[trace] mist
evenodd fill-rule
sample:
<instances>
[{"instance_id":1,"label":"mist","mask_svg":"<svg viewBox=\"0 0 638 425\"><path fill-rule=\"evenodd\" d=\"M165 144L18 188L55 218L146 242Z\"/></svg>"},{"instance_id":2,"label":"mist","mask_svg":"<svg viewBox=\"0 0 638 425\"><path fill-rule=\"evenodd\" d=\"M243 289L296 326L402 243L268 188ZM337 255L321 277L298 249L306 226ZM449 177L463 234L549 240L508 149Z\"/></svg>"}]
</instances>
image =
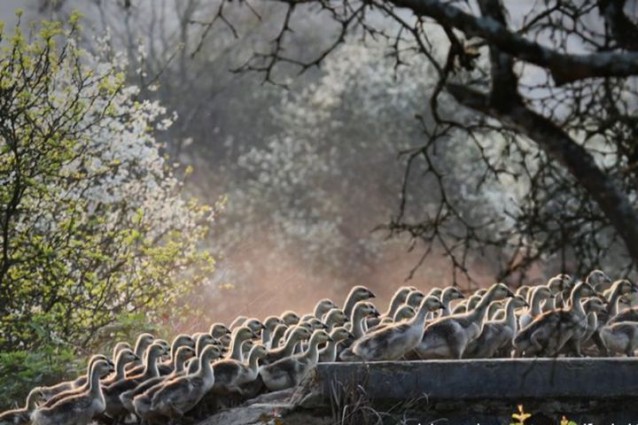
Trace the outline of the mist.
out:
<instances>
[{"instance_id":1,"label":"mist","mask_svg":"<svg viewBox=\"0 0 638 425\"><path fill-rule=\"evenodd\" d=\"M395 69L386 42L365 41L353 36L319 68L311 68L301 76L284 66L277 69L273 81L286 87L264 81L263 72L233 72L275 35L282 9L272 4L259 5L259 19L239 7L228 11L238 34L221 25L208 28L205 24L215 10L212 4L192 1L137 1L127 8L123 2L88 2L70 0L59 2L33 1L24 3L26 19L65 18L74 9L82 12L88 50L96 47L93 37L108 37L114 49L125 53L131 66L130 83L142 86L142 96L157 100L176 115L175 123L162 138L166 152L176 163L176 172L185 176L188 192L205 203L219 206L213 233L201 249L211 250L216 259L216 270L209 283L181 302L196 304L210 320L230 322L238 314L261 317L291 309L301 313L310 312L318 299L329 297L341 304L352 285L364 284L376 293L382 306L396 289L407 282L422 289L457 283L468 289L492 283L498 271L498 252L472 253L473 282L454 275L449 261L437 247L423 260L424 247L406 236L392 237L384 226L397 212L406 159L398 154L423 142L422 126L414 115L427 115L432 71L422 58L414 57L412 66ZM331 42L329 16L309 12L299 24L307 30L288 41L289 54L310 57ZM409 213L416 217L434 207L439 196L417 170L409 180L416 189L409 195L418 207ZM451 150L440 158L442 166L460 171L454 182L461 188L475 174L463 149ZM492 214L501 199L481 198L467 205L468 214ZM175 322L176 331L201 328L201 316ZM2 3L0 11L8 27L15 21L13 4Z\"/></svg>"}]
</instances>

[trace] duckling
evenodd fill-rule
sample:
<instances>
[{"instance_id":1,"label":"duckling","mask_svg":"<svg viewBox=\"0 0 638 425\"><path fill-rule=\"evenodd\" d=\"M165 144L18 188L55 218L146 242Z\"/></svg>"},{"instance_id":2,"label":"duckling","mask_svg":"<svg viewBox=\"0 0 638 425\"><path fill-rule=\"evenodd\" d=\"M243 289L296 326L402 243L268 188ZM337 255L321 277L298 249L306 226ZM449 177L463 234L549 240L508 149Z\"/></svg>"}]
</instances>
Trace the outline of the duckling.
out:
<instances>
[{"instance_id":1,"label":"duckling","mask_svg":"<svg viewBox=\"0 0 638 425\"><path fill-rule=\"evenodd\" d=\"M461 359L468 344L480 334L487 309L491 301L515 296L504 283L496 283L490 287L478 303L475 308L467 313L452 315L440 318L426 326L421 342L417 345L415 352L419 358L448 358Z\"/></svg>"},{"instance_id":2,"label":"duckling","mask_svg":"<svg viewBox=\"0 0 638 425\"><path fill-rule=\"evenodd\" d=\"M476 295L482 298L487 292L487 289L485 288L480 288L475 291L474 295Z\"/></svg>"},{"instance_id":3,"label":"duckling","mask_svg":"<svg viewBox=\"0 0 638 425\"><path fill-rule=\"evenodd\" d=\"M272 334L271 340L267 346L267 350L268 349L278 348L283 337L286 332L289 328L287 324L282 324L276 326Z\"/></svg>"},{"instance_id":4,"label":"duckling","mask_svg":"<svg viewBox=\"0 0 638 425\"><path fill-rule=\"evenodd\" d=\"M233 359L227 359L216 362L213 366L215 377L215 383L212 390L216 393L221 393L236 392L243 395L242 386L255 380L258 375L259 366L258 364L259 360L267 356L267 351L262 344L257 344L252 347L248 356L247 364Z\"/></svg>"},{"instance_id":5,"label":"duckling","mask_svg":"<svg viewBox=\"0 0 638 425\"><path fill-rule=\"evenodd\" d=\"M226 358L234 359L239 361L243 361L243 354L241 348L244 341L257 337L254 332L249 328L244 326L233 329L231 336L232 341L231 344L231 350Z\"/></svg>"},{"instance_id":6,"label":"duckling","mask_svg":"<svg viewBox=\"0 0 638 425\"><path fill-rule=\"evenodd\" d=\"M318 348L319 344L332 340L326 331L322 330L315 330L311 337L307 351L303 353L281 359L271 364L263 366L259 371L259 375L262 379L266 387L271 391L275 391L296 386L314 369L318 361L319 353Z\"/></svg>"},{"instance_id":7,"label":"duckling","mask_svg":"<svg viewBox=\"0 0 638 425\"><path fill-rule=\"evenodd\" d=\"M391 298L388 310L384 313L376 317L370 316L366 318L366 328L368 329L377 328L383 321L385 324L393 322L391 321L397 309L406 301L409 294L413 291L417 290L417 288L410 286L402 286L396 291Z\"/></svg>"},{"instance_id":8,"label":"duckling","mask_svg":"<svg viewBox=\"0 0 638 425\"><path fill-rule=\"evenodd\" d=\"M300 319L300 317L294 312L290 310L286 311L280 316L283 323L289 326L297 325L299 323Z\"/></svg>"},{"instance_id":9,"label":"duckling","mask_svg":"<svg viewBox=\"0 0 638 425\"><path fill-rule=\"evenodd\" d=\"M519 326L521 329L525 327L542 313L542 303L548 299L555 296L547 286L537 286L529 290L530 296L530 308L521 315L519 319Z\"/></svg>"},{"instance_id":10,"label":"duckling","mask_svg":"<svg viewBox=\"0 0 638 425\"><path fill-rule=\"evenodd\" d=\"M338 308L332 308L325 314L322 320L326 324L328 332L331 332L335 327L339 327L344 325L348 321L348 317L345 314L342 309Z\"/></svg>"},{"instance_id":11,"label":"duckling","mask_svg":"<svg viewBox=\"0 0 638 425\"><path fill-rule=\"evenodd\" d=\"M152 387L163 382L167 382L173 378L182 375L185 369L185 363L190 359L194 357L196 353L194 348L185 345L177 348L172 357L172 373L164 376L159 376L145 380L135 387L129 390L122 392L119 397L121 402L125 409L132 413L135 413L135 408L133 404L133 401L136 396L143 393Z\"/></svg>"},{"instance_id":12,"label":"duckling","mask_svg":"<svg viewBox=\"0 0 638 425\"><path fill-rule=\"evenodd\" d=\"M546 285L550 290L554 297L550 299L551 303L546 302L543 308L543 313L554 310L555 309L564 307L564 294L569 294L573 289L575 283L570 275L562 273L549 279Z\"/></svg>"},{"instance_id":13,"label":"duckling","mask_svg":"<svg viewBox=\"0 0 638 425\"><path fill-rule=\"evenodd\" d=\"M569 306L544 313L539 316L527 326L521 330L514 340L514 344L518 354L535 355L543 353L548 356L555 356L573 335L577 328L586 328L587 318L581 302L584 297L594 295L595 291L590 285L584 282L578 282L571 291ZM577 355L581 356L579 340L575 340L573 347Z\"/></svg>"},{"instance_id":14,"label":"duckling","mask_svg":"<svg viewBox=\"0 0 638 425\"><path fill-rule=\"evenodd\" d=\"M136 356L141 359L145 358L145 353L150 345L154 342L155 338L152 334L148 333L143 333L138 336L135 345L134 352ZM129 364L125 369L127 373L133 368L137 366L136 364Z\"/></svg>"},{"instance_id":15,"label":"duckling","mask_svg":"<svg viewBox=\"0 0 638 425\"><path fill-rule=\"evenodd\" d=\"M351 349L353 354L364 361L395 360L399 359L412 350L419 344L423 335L423 330L428 312L442 308L443 304L437 297L429 296L422 300L418 310L416 316L407 321L391 324L374 332L367 334L353 343Z\"/></svg>"},{"instance_id":16,"label":"duckling","mask_svg":"<svg viewBox=\"0 0 638 425\"><path fill-rule=\"evenodd\" d=\"M607 352L616 353L623 353L629 357L634 357L636 349L638 348L638 322L632 321L624 321L605 325L600 328L599 333Z\"/></svg>"},{"instance_id":17,"label":"duckling","mask_svg":"<svg viewBox=\"0 0 638 425\"><path fill-rule=\"evenodd\" d=\"M241 315L237 317L236 317L230 325L229 328L231 331L239 327L243 326L244 322L249 319L247 318L249 317Z\"/></svg>"},{"instance_id":18,"label":"duckling","mask_svg":"<svg viewBox=\"0 0 638 425\"><path fill-rule=\"evenodd\" d=\"M416 314L416 311L412 306L408 305L402 305L396 312L393 318L393 322L397 323L402 321L405 320L413 318Z\"/></svg>"},{"instance_id":19,"label":"duckling","mask_svg":"<svg viewBox=\"0 0 638 425\"><path fill-rule=\"evenodd\" d=\"M163 355L170 354L170 347L168 343L164 340L160 339L156 339L147 350L144 356L144 360L148 356L148 352L153 345L158 345L164 348L162 353L158 359ZM125 368L126 372L126 376L129 377L139 375L143 373L147 370L146 362L142 362L144 363L140 365L135 367L129 368ZM158 366L158 372L159 370L159 364Z\"/></svg>"},{"instance_id":20,"label":"duckling","mask_svg":"<svg viewBox=\"0 0 638 425\"><path fill-rule=\"evenodd\" d=\"M503 300L496 300L491 303L488 307L486 315L486 320L501 320L505 319L506 315L506 309L505 311Z\"/></svg>"},{"instance_id":21,"label":"duckling","mask_svg":"<svg viewBox=\"0 0 638 425\"><path fill-rule=\"evenodd\" d=\"M195 349L196 343L194 339L189 335L184 334L180 334L173 339L169 353L171 356L166 362L158 364L158 369L160 376L165 376L171 374L175 369L177 360L176 356L178 351L181 347L186 347L190 348Z\"/></svg>"},{"instance_id":22,"label":"duckling","mask_svg":"<svg viewBox=\"0 0 638 425\"><path fill-rule=\"evenodd\" d=\"M482 330L479 336L468 344L464 356L466 358L492 358L498 353L511 353L512 341L517 332L517 319L515 315L515 309L521 307L528 307L526 300L519 296L514 296L506 301L505 309L506 313L505 318L501 320L488 321L484 323Z\"/></svg>"},{"instance_id":23,"label":"duckling","mask_svg":"<svg viewBox=\"0 0 638 425\"><path fill-rule=\"evenodd\" d=\"M42 394L40 392L40 387L34 387L29 393L26 399L25 407L10 410L0 413L0 425L27 425L31 423L31 419L30 417L32 413L37 407L37 402L42 398Z\"/></svg>"},{"instance_id":24,"label":"duckling","mask_svg":"<svg viewBox=\"0 0 638 425\"><path fill-rule=\"evenodd\" d=\"M371 298L375 298L374 293L367 288L363 286L356 286L351 289L345 301L343 310L347 317L351 317L353 308L357 302L366 300Z\"/></svg>"},{"instance_id":25,"label":"duckling","mask_svg":"<svg viewBox=\"0 0 638 425\"><path fill-rule=\"evenodd\" d=\"M610 317L607 323L610 324L629 321L638 321L638 308L627 308L619 312L614 316Z\"/></svg>"},{"instance_id":26,"label":"duckling","mask_svg":"<svg viewBox=\"0 0 638 425\"><path fill-rule=\"evenodd\" d=\"M285 357L291 356L294 352L295 346L300 342L311 337L312 333L309 329L298 324L297 326L293 327L290 335L283 346L269 350L267 354L263 359L263 363L266 364L273 363Z\"/></svg>"},{"instance_id":27,"label":"duckling","mask_svg":"<svg viewBox=\"0 0 638 425\"><path fill-rule=\"evenodd\" d=\"M484 296L477 293L475 293L468 299L467 308L467 312L470 312L474 310L478 305L483 298Z\"/></svg>"},{"instance_id":28,"label":"duckling","mask_svg":"<svg viewBox=\"0 0 638 425\"><path fill-rule=\"evenodd\" d=\"M573 289L574 283L572 278L569 274L561 273L549 279L546 285L554 295L567 289Z\"/></svg>"},{"instance_id":29,"label":"duckling","mask_svg":"<svg viewBox=\"0 0 638 425\"><path fill-rule=\"evenodd\" d=\"M612 283L612 279L601 270L592 270L586 278L586 282L592 286L597 292L602 292L610 287Z\"/></svg>"},{"instance_id":30,"label":"duckling","mask_svg":"<svg viewBox=\"0 0 638 425\"><path fill-rule=\"evenodd\" d=\"M242 361L246 360L249 353L255 344L251 339L244 341L241 345L242 357Z\"/></svg>"},{"instance_id":31,"label":"duckling","mask_svg":"<svg viewBox=\"0 0 638 425\"><path fill-rule=\"evenodd\" d=\"M364 325L366 317L370 315L378 315L378 312L372 303L365 301L359 301L353 306L351 314L351 320L346 326L354 336L357 339L362 337L366 332L365 326Z\"/></svg>"},{"instance_id":32,"label":"duckling","mask_svg":"<svg viewBox=\"0 0 638 425\"><path fill-rule=\"evenodd\" d=\"M209 332L213 338L220 339L226 335L230 335L231 334L231 330L222 323L213 323L210 328Z\"/></svg>"},{"instance_id":33,"label":"duckling","mask_svg":"<svg viewBox=\"0 0 638 425\"><path fill-rule=\"evenodd\" d=\"M89 379L89 389L81 394L65 398L50 407L41 407L34 410L31 416L32 425L58 425L62 424L87 425L92 421L93 417L103 412L105 408L105 400L99 380L102 376L113 371L113 366L106 360L100 359L92 363L92 367Z\"/></svg>"},{"instance_id":34,"label":"duckling","mask_svg":"<svg viewBox=\"0 0 638 425\"><path fill-rule=\"evenodd\" d=\"M317 319L321 319L327 312L334 308L337 308L337 305L331 300L326 298L318 301L314 308L314 315Z\"/></svg>"},{"instance_id":35,"label":"duckling","mask_svg":"<svg viewBox=\"0 0 638 425\"><path fill-rule=\"evenodd\" d=\"M455 305L452 310L452 315L462 314L467 312L467 305L469 300L465 299Z\"/></svg>"},{"instance_id":36,"label":"duckling","mask_svg":"<svg viewBox=\"0 0 638 425\"><path fill-rule=\"evenodd\" d=\"M262 339L262 344L266 347L268 347L272 336L273 332L277 325L283 324L283 321L279 317L275 316L268 316L264 321L264 328L261 335Z\"/></svg>"},{"instance_id":37,"label":"duckling","mask_svg":"<svg viewBox=\"0 0 638 425\"><path fill-rule=\"evenodd\" d=\"M396 323L413 318L416 314L416 310L411 306L407 304L403 304L396 312L394 318L384 317L378 325L373 327L369 328L366 333L374 332L384 327L393 323Z\"/></svg>"},{"instance_id":38,"label":"duckling","mask_svg":"<svg viewBox=\"0 0 638 425\"><path fill-rule=\"evenodd\" d=\"M101 384L105 386L109 385L125 377L126 373L126 366L132 363L135 364L140 363L142 360L130 349L125 348L119 350L115 359L115 372L111 375L102 380Z\"/></svg>"},{"instance_id":39,"label":"duckling","mask_svg":"<svg viewBox=\"0 0 638 425\"><path fill-rule=\"evenodd\" d=\"M262 331L264 327L263 323L258 319L254 318L251 318L246 320L242 326L247 327L252 330L255 336L256 337L260 337Z\"/></svg>"},{"instance_id":40,"label":"duckling","mask_svg":"<svg viewBox=\"0 0 638 425\"><path fill-rule=\"evenodd\" d=\"M466 302L462 301L455 306L452 312L453 315L467 313L473 311L476 306L481 299L482 295L474 294L468 298Z\"/></svg>"},{"instance_id":41,"label":"duckling","mask_svg":"<svg viewBox=\"0 0 638 425\"><path fill-rule=\"evenodd\" d=\"M140 374L128 376L108 386L103 389L104 397L106 401L106 407L105 411L108 416L114 419L115 423L119 422L126 416L128 412L124 407L119 397L124 392L132 389L141 383L149 379L154 378L159 376L157 361L163 355L168 353L168 347L167 343L158 340L153 343L147 351L145 360L144 369Z\"/></svg>"},{"instance_id":42,"label":"duckling","mask_svg":"<svg viewBox=\"0 0 638 425\"><path fill-rule=\"evenodd\" d=\"M199 359L199 368L197 372L184 376L178 377L163 385L160 389L156 391L151 400L150 411L167 417L174 421L184 421L183 416L195 406L213 386L215 382L215 378L211 362L219 350L213 346L207 346Z\"/></svg>"},{"instance_id":43,"label":"duckling","mask_svg":"<svg viewBox=\"0 0 638 425\"><path fill-rule=\"evenodd\" d=\"M382 318L388 317L389 318L393 318L397 310L405 303L408 296L411 292L417 290L414 286L402 286L396 290L391 299L389 305L388 309L385 313L381 314Z\"/></svg>"},{"instance_id":44,"label":"duckling","mask_svg":"<svg viewBox=\"0 0 638 425\"><path fill-rule=\"evenodd\" d=\"M127 342L122 341L117 343L116 344L113 348L113 353L112 357L113 359L117 359L117 357L120 351L126 349L133 351L133 349L131 345Z\"/></svg>"},{"instance_id":45,"label":"duckling","mask_svg":"<svg viewBox=\"0 0 638 425\"><path fill-rule=\"evenodd\" d=\"M406 299L405 305L406 304L416 309L417 308L419 307L423 300L426 296L424 293L418 290L413 290L415 291L410 292ZM431 291L432 292L435 290Z\"/></svg>"},{"instance_id":46,"label":"duckling","mask_svg":"<svg viewBox=\"0 0 638 425\"><path fill-rule=\"evenodd\" d=\"M87 366L87 370L86 375L80 377L74 380L67 381L48 387L40 387L39 391L42 399L46 402L58 394L76 390L87 383L93 363L99 360L109 361L106 356L97 354L91 357Z\"/></svg>"},{"instance_id":47,"label":"duckling","mask_svg":"<svg viewBox=\"0 0 638 425\"><path fill-rule=\"evenodd\" d=\"M200 357L205 347L210 345L214 345L218 347L222 352L224 348L221 343L210 334L203 333L195 338L195 351L196 357Z\"/></svg>"},{"instance_id":48,"label":"duckling","mask_svg":"<svg viewBox=\"0 0 638 425\"><path fill-rule=\"evenodd\" d=\"M305 323L309 325L311 330L322 329L327 329L327 325L313 315L311 315L311 316L304 320L303 317L300 323Z\"/></svg>"},{"instance_id":49,"label":"duckling","mask_svg":"<svg viewBox=\"0 0 638 425\"><path fill-rule=\"evenodd\" d=\"M156 392L160 390L164 385L170 382L175 378L190 375L197 373L200 367L201 355L192 359L188 365L188 369L174 374L174 376L165 377L164 380L148 388L142 393L134 396L132 403L134 409L134 413L144 421L148 423L155 421L163 422L163 416L151 410L152 399ZM218 346L208 344L204 346L211 352L208 355L211 361L214 361L222 356L222 352Z\"/></svg>"},{"instance_id":50,"label":"duckling","mask_svg":"<svg viewBox=\"0 0 638 425\"><path fill-rule=\"evenodd\" d=\"M530 301L528 295L532 287L528 285L522 285L515 291L515 295L519 296L527 300L528 304L530 304Z\"/></svg>"},{"instance_id":51,"label":"duckling","mask_svg":"<svg viewBox=\"0 0 638 425\"><path fill-rule=\"evenodd\" d=\"M451 315L450 307L450 303L454 300L460 299L464 299L465 297L458 288L451 286L443 290L440 298L443 305L441 312L441 317L445 317Z\"/></svg>"},{"instance_id":52,"label":"duckling","mask_svg":"<svg viewBox=\"0 0 638 425\"><path fill-rule=\"evenodd\" d=\"M573 354L574 350L574 343L577 341L580 347L584 347L594 333L598 331L599 325L598 315L606 310L606 304L600 297L589 297L582 304L587 317L585 326L576 329L572 337L561 351L561 353L568 354Z\"/></svg>"},{"instance_id":53,"label":"duckling","mask_svg":"<svg viewBox=\"0 0 638 425\"><path fill-rule=\"evenodd\" d=\"M310 331L312 334L313 328L313 327L310 323L299 321L298 325L289 327L285 332L282 339L283 343L288 340L293 330L296 326L303 327ZM282 345L281 341L280 343L280 347Z\"/></svg>"},{"instance_id":54,"label":"duckling","mask_svg":"<svg viewBox=\"0 0 638 425\"><path fill-rule=\"evenodd\" d=\"M628 280L624 279L621 279L614 282L608 290L607 292L608 302L610 307L609 312L609 319L615 318L615 321L619 321L618 320L617 316L619 312L619 305L618 301L621 297L625 296L629 296L636 291L636 287Z\"/></svg>"},{"instance_id":55,"label":"duckling","mask_svg":"<svg viewBox=\"0 0 638 425\"><path fill-rule=\"evenodd\" d=\"M337 358L337 347L338 343L347 339L355 337L347 330L343 327L335 327L330 333L331 341L329 341L325 347L319 351L319 362L335 362Z\"/></svg>"},{"instance_id":56,"label":"duckling","mask_svg":"<svg viewBox=\"0 0 638 425\"><path fill-rule=\"evenodd\" d=\"M440 299L442 295L443 289L438 287L433 287L428 293L426 296L432 296ZM418 308L420 304L420 303L416 305L413 305L414 308Z\"/></svg>"},{"instance_id":57,"label":"duckling","mask_svg":"<svg viewBox=\"0 0 638 425\"><path fill-rule=\"evenodd\" d=\"M101 386L104 387L109 385L125 376L125 366L131 362L139 360L135 354L129 349L124 348L119 350L115 365L115 373L101 380ZM85 384L74 389L59 393L47 400L45 403L41 404L41 407L50 407L59 401L67 397L81 394L89 389L89 384L88 380ZM101 356L94 356L94 359L101 359ZM91 363L89 363L88 370L90 371L91 367ZM87 372L88 375L91 372Z\"/></svg>"}]
</instances>

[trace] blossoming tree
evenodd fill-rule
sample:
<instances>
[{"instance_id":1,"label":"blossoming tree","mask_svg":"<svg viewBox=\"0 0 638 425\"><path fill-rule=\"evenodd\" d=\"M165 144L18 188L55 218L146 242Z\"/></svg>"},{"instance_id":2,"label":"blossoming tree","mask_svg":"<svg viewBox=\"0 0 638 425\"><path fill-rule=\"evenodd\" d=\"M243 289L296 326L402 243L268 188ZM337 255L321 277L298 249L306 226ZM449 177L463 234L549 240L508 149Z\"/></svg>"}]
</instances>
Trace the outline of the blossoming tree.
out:
<instances>
[{"instance_id":1,"label":"blossoming tree","mask_svg":"<svg viewBox=\"0 0 638 425\"><path fill-rule=\"evenodd\" d=\"M54 22L43 23L37 35L25 35L19 25L12 36L3 29L0 56L0 285L0 350L35 347L48 342L62 343L79 348L89 346L105 327L128 315L144 312L150 316L158 315L196 285L207 282L214 264L210 254L196 249L212 222L212 209L187 199L181 192L180 184L154 135L170 126L172 119L159 104L141 99L137 88L126 84L124 77L125 59L106 50L95 56L78 47L79 27L77 14L67 26Z\"/></svg>"}]
</instances>

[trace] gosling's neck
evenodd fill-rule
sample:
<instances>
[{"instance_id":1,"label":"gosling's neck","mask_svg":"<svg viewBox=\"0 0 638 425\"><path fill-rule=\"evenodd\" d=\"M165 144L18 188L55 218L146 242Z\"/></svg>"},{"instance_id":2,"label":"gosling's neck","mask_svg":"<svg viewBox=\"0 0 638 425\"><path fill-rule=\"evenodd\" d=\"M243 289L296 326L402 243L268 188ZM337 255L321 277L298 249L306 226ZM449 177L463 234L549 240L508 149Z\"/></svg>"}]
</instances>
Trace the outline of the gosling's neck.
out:
<instances>
[{"instance_id":1,"label":"gosling's neck","mask_svg":"<svg viewBox=\"0 0 638 425\"><path fill-rule=\"evenodd\" d=\"M120 380L125 377L125 368L129 362L125 359L124 354L125 353L120 353L116 361L116 368L115 375L113 379L114 381L116 380Z\"/></svg>"},{"instance_id":2,"label":"gosling's neck","mask_svg":"<svg viewBox=\"0 0 638 425\"><path fill-rule=\"evenodd\" d=\"M205 381L209 382L214 380L213 369L212 370L211 360L209 356L200 356L199 366L198 370L197 375Z\"/></svg>"},{"instance_id":3,"label":"gosling's neck","mask_svg":"<svg viewBox=\"0 0 638 425\"><path fill-rule=\"evenodd\" d=\"M334 340L328 342L326 346L320 351L320 355L324 356L325 359L327 357L329 361L334 361L336 358L338 341Z\"/></svg>"},{"instance_id":4,"label":"gosling's neck","mask_svg":"<svg viewBox=\"0 0 638 425\"><path fill-rule=\"evenodd\" d=\"M231 355L227 358L231 358L240 361L242 361L243 355L241 346L245 340L246 339L239 338L236 336L233 341Z\"/></svg>"},{"instance_id":5,"label":"gosling's neck","mask_svg":"<svg viewBox=\"0 0 638 425\"><path fill-rule=\"evenodd\" d=\"M100 374L97 367L93 367L90 374L89 381L89 395L94 398L98 399L103 398L102 388L100 384Z\"/></svg>"},{"instance_id":6,"label":"gosling's neck","mask_svg":"<svg viewBox=\"0 0 638 425\"><path fill-rule=\"evenodd\" d=\"M425 325L426 319L430 310L427 308L425 300L421 304L417 312L414 317L409 320L410 326L415 326L418 328L423 328Z\"/></svg>"},{"instance_id":7,"label":"gosling's neck","mask_svg":"<svg viewBox=\"0 0 638 425\"><path fill-rule=\"evenodd\" d=\"M352 332L355 338L360 338L365 334L365 330L363 324L364 318L364 314L361 309L357 309L353 311L351 320L352 324Z\"/></svg>"},{"instance_id":8,"label":"gosling's neck","mask_svg":"<svg viewBox=\"0 0 638 425\"><path fill-rule=\"evenodd\" d=\"M268 346L271 340L271 338L275 328L267 327L265 327L262 331L262 336L261 341L262 339L262 344L266 347Z\"/></svg>"},{"instance_id":9,"label":"gosling's neck","mask_svg":"<svg viewBox=\"0 0 638 425\"><path fill-rule=\"evenodd\" d=\"M582 305L581 301L582 295L581 290L574 290L570 296L569 300L570 302L570 307L571 311L575 312L579 317L585 317L586 314Z\"/></svg>"},{"instance_id":10,"label":"gosling's neck","mask_svg":"<svg viewBox=\"0 0 638 425\"><path fill-rule=\"evenodd\" d=\"M493 292L487 292L483 297L476 306L475 309L468 313L467 314L471 321L481 324L484 322L486 314L489 304L493 301L494 297Z\"/></svg>"},{"instance_id":11,"label":"gosling's neck","mask_svg":"<svg viewBox=\"0 0 638 425\"><path fill-rule=\"evenodd\" d=\"M517 324L518 326L517 319L515 314L514 299L512 298L507 301L506 307L506 315L505 322L508 327L513 330L514 336L517 332Z\"/></svg>"},{"instance_id":12,"label":"gosling's neck","mask_svg":"<svg viewBox=\"0 0 638 425\"><path fill-rule=\"evenodd\" d=\"M541 314L541 304L543 300L543 296L542 298L540 291L535 291L533 295L531 304L530 313L532 317L536 317Z\"/></svg>"},{"instance_id":13,"label":"gosling's neck","mask_svg":"<svg viewBox=\"0 0 638 425\"><path fill-rule=\"evenodd\" d=\"M29 412L34 410L38 407L37 404L38 399L37 395L39 387L31 390L28 395L26 401L24 408L22 410L26 412Z\"/></svg>"},{"instance_id":14,"label":"gosling's neck","mask_svg":"<svg viewBox=\"0 0 638 425\"><path fill-rule=\"evenodd\" d=\"M619 306L620 296L621 298L620 290L620 286L616 284L613 288L610 298L609 303L611 307L608 316L610 318L614 316L618 313L620 307Z\"/></svg>"},{"instance_id":15,"label":"gosling's neck","mask_svg":"<svg viewBox=\"0 0 638 425\"><path fill-rule=\"evenodd\" d=\"M287 328L283 326L279 327L277 327L273 333L271 340L268 346L272 349L274 349L278 348L280 342Z\"/></svg>"},{"instance_id":16,"label":"gosling's neck","mask_svg":"<svg viewBox=\"0 0 638 425\"><path fill-rule=\"evenodd\" d=\"M250 353L249 355L248 362L248 367L250 370L252 374L256 374L258 372L259 366L259 361L260 357L257 352L257 351L253 349Z\"/></svg>"},{"instance_id":17,"label":"gosling's neck","mask_svg":"<svg viewBox=\"0 0 638 425\"><path fill-rule=\"evenodd\" d=\"M405 292L402 292L398 293L392 298L388 312L384 315L387 317L394 317L395 314L399 307L404 303L406 298L407 298L407 293Z\"/></svg>"},{"instance_id":18,"label":"gosling's neck","mask_svg":"<svg viewBox=\"0 0 638 425\"><path fill-rule=\"evenodd\" d=\"M319 342L317 337L314 337L310 339L309 345L307 350L303 355L306 359L310 360L310 362L314 364L318 363L319 352L318 349Z\"/></svg>"},{"instance_id":19,"label":"gosling's neck","mask_svg":"<svg viewBox=\"0 0 638 425\"><path fill-rule=\"evenodd\" d=\"M156 351L152 351L148 356L144 374L151 377L155 377L159 376L159 372L157 362L160 356L161 356L160 352Z\"/></svg>"}]
</instances>

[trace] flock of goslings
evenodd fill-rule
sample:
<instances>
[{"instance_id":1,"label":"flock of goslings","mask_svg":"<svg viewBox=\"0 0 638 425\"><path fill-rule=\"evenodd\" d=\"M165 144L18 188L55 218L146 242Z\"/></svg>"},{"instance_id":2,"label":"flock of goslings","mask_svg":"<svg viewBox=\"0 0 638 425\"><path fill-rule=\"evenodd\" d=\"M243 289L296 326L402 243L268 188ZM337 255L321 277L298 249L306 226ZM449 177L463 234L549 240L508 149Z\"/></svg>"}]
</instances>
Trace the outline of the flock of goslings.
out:
<instances>
[{"instance_id":1,"label":"flock of goslings","mask_svg":"<svg viewBox=\"0 0 638 425\"><path fill-rule=\"evenodd\" d=\"M630 306L638 287L627 279L613 280L600 270L593 270L583 281L561 273L542 285L518 287L515 293L502 282L466 295L458 287L434 288L425 293L412 286L403 286L396 290L385 312L381 313L373 303L374 293L364 286L353 286L341 308L330 299L319 300L312 313L302 315L289 311L262 319L240 316L229 325L214 322L207 332L176 335L170 344L147 333L139 335L133 346L125 342L115 344L111 357L96 354L90 358L85 374L74 380L47 387L36 387L29 393L24 407L0 414L0 425L87 425L93 421L106 424L138 423L145 424L176 424L200 418L268 391L276 391L297 386L322 362L493 358L553 356L590 356L633 355L638 347L638 311Z\"/></svg>"}]
</instances>

